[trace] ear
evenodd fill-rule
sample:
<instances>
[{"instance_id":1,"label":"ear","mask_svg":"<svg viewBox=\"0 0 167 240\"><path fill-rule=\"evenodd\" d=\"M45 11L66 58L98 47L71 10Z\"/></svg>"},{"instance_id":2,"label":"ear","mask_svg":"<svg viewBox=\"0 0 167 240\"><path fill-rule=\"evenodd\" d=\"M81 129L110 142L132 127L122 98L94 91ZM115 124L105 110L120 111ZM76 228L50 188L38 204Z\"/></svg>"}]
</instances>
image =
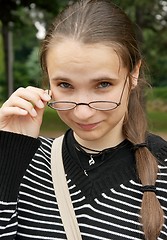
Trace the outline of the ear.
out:
<instances>
[{"instance_id":1,"label":"ear","mask_svg":"<svg viewBox=\"0 0 167 240\"><path fill-rule=\"evenodd\" d=\"M132 85L132 89L136 87L138 83L138 79L140 71L141 64L141 60L138 61L138 62L131 73Z\"/></svg>"}]
</instances>

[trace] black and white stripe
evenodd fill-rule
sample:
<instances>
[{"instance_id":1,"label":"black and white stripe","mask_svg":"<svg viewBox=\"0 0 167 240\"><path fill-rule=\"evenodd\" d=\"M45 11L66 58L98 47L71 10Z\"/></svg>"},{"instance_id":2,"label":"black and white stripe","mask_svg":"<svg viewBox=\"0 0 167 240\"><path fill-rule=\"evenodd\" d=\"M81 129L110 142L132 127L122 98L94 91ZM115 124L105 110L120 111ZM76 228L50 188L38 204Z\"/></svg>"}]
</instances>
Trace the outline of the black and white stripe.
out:
<instances>
[{"instance_id":1,"label":"black and white stripe","mask_svg":"<svg viewBox=\"0 0 167 240\"><path fill-rule=\"evenodd\" d=\"M139 220L139 214L142 196L141 185L136 179L130 178L118 185L114 186L109 186L107 181L103 192L99 186L100 192L93 192L93 198L89 197L94 188L95 183L85 176L79 167L73 167L72 159L69 158L65 160L65 168L68 186L74 207L83 240L121 240L125 239L130 240L139 240L144 239ZM41 138L42 144L29 165L24 176L21 184L18 198L18 202L0 202L1 206L0 216L6 230L3 229L3 225L0 228L4 233L0 235L1 239L32 240L54 240L58 239L65 240L66 237L60 216L54 191L51 173L50 158L52 139ZM157 196L161 204L163 209L167 217L167 166L159 164L160 171L158 175L157 186ZM162 240L167 239L167 227L166 222L158 240ZM85 190L79 186L83 185L85 189L89 189L89 194L87 195ZM4 222L8 222L7 226ZM78 176L81 176L80 181ZM164 162L167 162L166 158Z\"/></svg>"}]
</instances>

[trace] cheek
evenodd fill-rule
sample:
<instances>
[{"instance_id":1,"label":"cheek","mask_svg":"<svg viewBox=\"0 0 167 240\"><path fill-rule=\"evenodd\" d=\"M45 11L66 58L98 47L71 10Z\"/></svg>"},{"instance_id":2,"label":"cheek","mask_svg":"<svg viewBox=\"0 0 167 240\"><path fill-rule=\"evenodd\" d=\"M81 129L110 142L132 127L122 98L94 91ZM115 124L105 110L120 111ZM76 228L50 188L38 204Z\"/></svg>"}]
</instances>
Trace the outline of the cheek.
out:
<instances>
[{"instance_id":1,"label":"cheek","mask_svg":"<svg viewBox=\"0 0 167 240\"><path fill-rule=\"evenodd\" d=\"M124 118L128 108L128 103L127 98L125 99L123 98L120 106L117 107L119 108L114 109L116 110L111 111L111 113L107 115L108 120L110 123L111 124L117 125L118 122L123 118Z\"/></svg>"},{"instance_id":2,"label":"cheek","mask_svg":"<svg viewBox=\"0 0 167 240\"><path fill-rule=\"evenodd\" d=\"M58 115L63 122L67 125L69 126L70 124L70 115L69 111L57 111Z\"/></svg>"}]
</instances>

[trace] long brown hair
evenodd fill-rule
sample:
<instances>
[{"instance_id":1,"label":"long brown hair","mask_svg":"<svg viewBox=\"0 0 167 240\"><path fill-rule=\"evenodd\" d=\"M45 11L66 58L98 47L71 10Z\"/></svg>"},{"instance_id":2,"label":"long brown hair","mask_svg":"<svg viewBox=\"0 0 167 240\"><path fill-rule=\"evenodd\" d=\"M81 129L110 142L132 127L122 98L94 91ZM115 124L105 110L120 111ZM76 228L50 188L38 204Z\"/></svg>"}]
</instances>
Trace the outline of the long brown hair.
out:
<instances>
[{"instance_id":1,"label":"long brown hair","mask_svg":"<svg viewBox=\"0 0 167 240\"><path fill-rule=\"evenodd\" d=\"M48 32L43 42L41 50L41 65L43 70L47 75L47 70L46 57L48 49L53 44L65 38L68 38L76 40L85 44L93 44L97 43L106 44L115 48L129 72L129 77L131 80L131 74L133 70L142 59L136 39L133 24L125 13L119 7L115 5L109 0L81 0L69 6L61 13L57 17ZM147 123L144 111L143 112L141 94L142 86L145 81L142 72L142 66L141 68L140 75L138 81L138 85L130 91L130 95L127 114L124 121L123 130L126 138L134 144L139 144L146 141L147 133ZM141 221L146 240L155 240L159 235L164 222L163 211L157 198L155 192L145 192L143 195L140 214L141 216L140 222ZM142 185L155 185L157 177L158 167L157 161L150 151L145 146L135 151L137 173Z\"/></svg>"}]
</instances>

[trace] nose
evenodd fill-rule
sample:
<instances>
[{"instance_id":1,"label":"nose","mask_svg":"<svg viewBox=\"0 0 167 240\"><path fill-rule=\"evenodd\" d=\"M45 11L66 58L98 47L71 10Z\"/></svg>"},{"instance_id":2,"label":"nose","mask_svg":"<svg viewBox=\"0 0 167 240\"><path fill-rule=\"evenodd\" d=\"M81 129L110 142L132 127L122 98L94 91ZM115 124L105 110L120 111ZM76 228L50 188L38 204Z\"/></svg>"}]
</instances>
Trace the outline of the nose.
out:
<instances>
[{"instance_id":1,"label":"nose","mask_svg":"<svg viewBox=\"0 0 167 240\"><path fill-rule=\"evenodd\" d=\"M80 104L78 105L74 108L73 113L78 119L82 120L86 120L92 117L96 112L96 110L91 108L86 104Z\"/></svg>"}]
</instances>

